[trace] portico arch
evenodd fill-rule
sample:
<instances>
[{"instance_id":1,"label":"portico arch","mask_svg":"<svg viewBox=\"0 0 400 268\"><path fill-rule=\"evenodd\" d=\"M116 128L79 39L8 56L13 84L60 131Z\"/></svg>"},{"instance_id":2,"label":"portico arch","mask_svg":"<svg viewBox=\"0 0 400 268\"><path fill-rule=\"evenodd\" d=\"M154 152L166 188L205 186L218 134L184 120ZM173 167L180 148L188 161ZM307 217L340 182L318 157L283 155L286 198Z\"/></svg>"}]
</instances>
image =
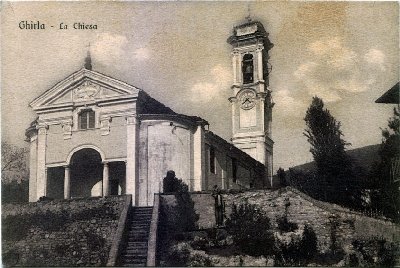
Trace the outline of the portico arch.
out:
<instances>
[{"instance_id":1,"label":"portico arch","mask_svg":"<svg viewBox=\"0 0 400 268\"><path fill-rule=\"evenodd\" d=\"M90 144L85 144L74 148L68 155L66 160L66 164L69 165L70 165L72 156L77 152L83 149L92 149L96 151L100 154L101 160L101 161L105 161L105 155L103 151L101 149L94 145Z\"/></svg>"},{"instance_id":2,"label":"portico arch","mask_svg":"<svg viewBox=\"0 0 400 268\"><path fill-rule=\"evenodd\" d=\"M104 168L108 163L103 163L101 154L95 149L86 147L78 150L73 153L68 161L69 179L69 185L66 184L65 188L69 193L69 197L79 197L102 196L106 190L106 184L108 184L108 167ZM106 171L106 176L103 175Z\"/></svg>"}]
</instances>

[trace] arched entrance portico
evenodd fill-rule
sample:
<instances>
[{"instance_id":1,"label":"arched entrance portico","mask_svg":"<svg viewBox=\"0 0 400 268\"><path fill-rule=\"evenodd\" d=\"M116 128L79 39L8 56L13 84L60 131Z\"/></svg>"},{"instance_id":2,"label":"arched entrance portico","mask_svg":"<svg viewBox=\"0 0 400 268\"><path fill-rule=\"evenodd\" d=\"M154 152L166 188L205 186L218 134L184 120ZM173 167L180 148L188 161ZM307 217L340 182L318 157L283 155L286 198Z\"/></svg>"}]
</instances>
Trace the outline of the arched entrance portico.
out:
<instances>
[{"instance_id":1,"label":"arched entrance portico","mask_svg":"<svg viewBox=\"0 0 400 268\"><path fill-rule=\"evenodd\" d=\"M94 149L90 148L84 148L77 151L72 155L69 166L70 176L69 194L71 198L77 197L102 196L103 192L106 193L108 183L103 183L103 179L108 182L108 163L102 163L102 158L99 152ZM106 176L103 176L103 173L107 173Z\"/></svg>"},{"instance_id":2,"label":"arched entrance portico","mask_svg":"<svg viewBox=\"0 0 400 268\"><path fill-rule=\"evenodd\" d=\"M64 185L63 189L65 199L80 197L101 196L125 194L126 188L126 166L125 162L120 160L110 162L105 159L105 155L96 147L90 145L78 147L71 151L66 161L67 165L64 166Z\"/></svg>"}]
</instances>

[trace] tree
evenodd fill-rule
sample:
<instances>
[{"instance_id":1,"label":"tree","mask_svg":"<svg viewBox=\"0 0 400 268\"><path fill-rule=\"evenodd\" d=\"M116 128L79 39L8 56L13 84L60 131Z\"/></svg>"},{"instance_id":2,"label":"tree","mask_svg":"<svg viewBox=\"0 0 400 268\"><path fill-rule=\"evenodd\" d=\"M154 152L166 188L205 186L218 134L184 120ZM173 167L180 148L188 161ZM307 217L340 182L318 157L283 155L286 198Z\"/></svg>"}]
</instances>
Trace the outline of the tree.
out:
<instances>
[{"instance_id":1,"label":"tree","mask_svg":"<svg viewBox=\"0 0 400 268\"><path fill-rule=\"evenodd\" d=\"M232 212L226 223L226 229L232 237L234 244L240 248L242 252L254 256L269 256L273 254L275 239L272 231L271 230L272 226L268 217L261 209L261 208L256 205L245 202L239 205L233 204L232 208Z\"/></svg>"},{"instance_id":2,"label":"tree","mask_svg":"<svg viewBox=\"0 0 400 268\"><path fill-rule=\"evenodd\" d=\"M27 150L24 148L20 148L3 141L1 144L1 163L2 181L11 181L16 180L20 182L21 181L27 178L27 167L26 162Z\"/></svg>"},{"instance_id":3,"label":"tree","mask_svg":"<svg viewBox=\"0 0 400 268\"><path fill-rule=\"evenodd\" d=\"M394 116L388 120L388 128L382 130L382 143L379 150L380 160L372 169L371 174L372 188L374 193L371 198L372 203L372 207L382 212L386 216L391 218L400 223L400 189L399 174L394 172L396 163L398 169L400 153L399 149L400 147L400 122L399 111L394 107Z\"/></svg>"},{"instance_id":4,"label":"tree","mask_svg":"<svg viewBox=\"0 0 400 268\"><path fill-rule=\"evenodd\" d=\"M353 165L351 160L345 151L345 147L350 144L342 139L343 134L340 129L341 123L336 120L324 106L322 99L314 96L312 102L306 113L305 120L307 128L304 133L311 145L310 151L314 158L317 168L317 175L323 191L325 201L334 202L343 205L358 206L361 202L361 193L359 188L355 183L353 171L352 172Z\"/></svg>"},{"instance_id":5,"label":"tree","mask_svg":"<svg viewBox=\"0 0 400 268\"><path fill-rule=\"evenodd\" d=\"M1 171L2 176L1 187L1 199L3 203L16 202L28 202L28 180L29 174L27 168L26 162L27 150L23 148L19 148L6 142L2 142L1 149Z\"/></svg>"}]
</instances>

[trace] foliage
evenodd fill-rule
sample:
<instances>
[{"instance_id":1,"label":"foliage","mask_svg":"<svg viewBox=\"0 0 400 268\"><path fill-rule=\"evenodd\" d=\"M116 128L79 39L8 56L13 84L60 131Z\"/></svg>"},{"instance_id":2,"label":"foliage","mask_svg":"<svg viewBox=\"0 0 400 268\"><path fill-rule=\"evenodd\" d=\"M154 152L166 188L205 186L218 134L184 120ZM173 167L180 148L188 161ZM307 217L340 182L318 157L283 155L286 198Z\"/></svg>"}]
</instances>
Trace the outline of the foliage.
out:
<instances>
[{"instance_id":1,"label":"foliage","mask_svg":"<svg viewBox=\"0 0 400 268\"><path fill-rule=\"evenodd\" d=\"M315 233L311 226L305 225L303 233L300 239L293 236L288 244L278 241L278 242L275 248L275 253L277 264L280 266L303 266L309 263L314 260L318 253L317 242L317 238Z\"/></svg>"},{"instance_id":2,"label":"foliage","mask_svg":"<svg viewBox=\"0 0 400 268\"><path fill-rule=\"evenodd\" d=\"M27 167L27 150L10 144L6 142L2 142L1 147L1 173L2 177L1 182L1 197L2 203L15 203L28 202L29 189L28 180L29 175Z\"/></svg>"},{"instance_id":3,"label":"foliage","mask_svg":"<svg viewBox=\"0 0 400 268\"><path fill-rule=\"evenodd\" d=\"M280 185L282 187L284 187L288 185L287 181L286 180L286 174L283 168L280 167L277 172L277 175L279 179Z\"/></svg>"},{"instance_id":4,"label":"foliage","mask_svg":"<svg viewBox=\"0 0 400 268\"><path fill-rule=\"evenodd\" d=\"M298 227L297 223L291 222L289 222L289 221L286 214L284 214L284 215L278 218L277 219L278 228L281 233L284 232L292 232L298 229Z\"/></svg>"},{"instance_id":5,"label":"foliage","mask_svg":"<svg viewBox=\"0 0 400 268\"><path fill-rule=\"evenodd\" d=\"M163 192L166 193L175 193L173 192L183 193L188 192L188 185L180 179L176 178L174 173L174 175L172 176L166 175L168 176L164 178L163 185Z\"/></svg>"},{"instance_id":6,"label":"foliage","mask_svg":"<svg viewBox=\"0 0 400 268\"><path fill-rule=\"evenodd\" d=\"M273 254L274 238L273 234L271 231L271 226L269 218L263 214L260 208L255 205L244 203L238 206L233 204L231 216L226 222L226 226L228 233L232 235L233 240L236 245L238 245L243 252L252 256L258 256L262 255L267 256Z\"/></svg>"},{"instance_id":7,"label":"foliage","mask_svg":"<svg viewBox=\"0 0 400 268\"><path fill-rule=\"evenodd\" d=\"M8 203L23 203L28 202L29 196L29 183L26 179L20 182L13 180L9 182L2 182L1 185L1 200L3 204Z\"/></svg>"},{"instance_id":8,"label":"foliage","mask_svg":"<svg viewBox=\"0 0 400 268\"><path fill-rule=\"evenodd\" d=\"M16 170L20 170L24 168L26 168L26 162L25 162L27 150L23 148L19 148L6 142L2 141L1 146L1 153L2 161L1 170L2 172Z\"/></svg>"},{"instance_id":9,"label":"foliage","mask_svg":"<svg viewBox=\"0 0 400 268\"><path fill-rule=\"evenodd\" d=\"M391 169L393 159L399 159L400 155L400 132L399 128L400 122L399 111L394 108L394 116L389 119L388 124L388 128L382 130L382 143L379 150L379 154L381 159L380 163L376 163L372 169L370 177L370 188L372 189L371 202L371 206L372 208L382 212L386 216L391 218L397 222L400 222L400 180L394 181L395 178L391 178Z\"/></svg>"},{"instance_id":10,"label":"foliage","mask_svg":"<svg viewBox=\"0 0 400 268\"><path fill-rule=\"evenodd\" d=\"M341 123L336 120L324 106L322 99L314 97L311 104L306 113L305 120L307 128L305 130L304 134L307 138L311 146L310 150L316 163L319 183L323 188L324 198L325 201L334 202L343 205L350 205L356 207L361 206L361 192L359 186L355 184L353 169L353 163L345 151L345 147L350 144L342 139L343 134L340 129Z\"/></svg>"},{"instance_id":11,"label":"foliage","mask_svg":"<svg viewBox=\"0 0 400 268\"><path fill-rule=\"evenodd\" d=\"M399 252L399 246L392 242L388 242L384 239L370 239L368 240L353 240L352 244L355 250L361 254L361 259L357 260L358 264L363 264L363 266L378 266L392 267L396 265L396 258Z\"/></svg>"},{"instance_id":12,"label":"foliage","mask_svg":"<svg viewBox=\"0 0 400 268\"><path fill-rule=\"evenodd\" d=\"M302 238L300 244L300 252L301 250L303 256L306 260L310 260L318 253L317 242L317 238L315 232L312 227L306 224L303 231Z\"/></svg>"},{"instance_id":13,"label":"foliage","mask_svg":"<svg viewBox=\"0 0 400 268\"><path fill-rule=\"evenodd\" d=\"M175 267L180 267L187 266L188 261L190 256L190 246L186 243L180 243L180 244L172 246L168 252L166 259L168 266Z\"/></svg>"},{"instance_id":14,"label":"foliage","mask_svg":"<svg viewBox=\"0 0 400 268\"><path fill-rule=\"evenodd\" d=\"M5 241L17 241L23 239L32 228L38 228L45 231L54 232L64 230L65 226L73 221L86 221L98 218L108 218L114 220L118 219L117 213L112 209L108 209L104 206L89 209L85 209L73 214L69 210L53 211L47 210L43 212L39 212L32 214L20 214L12 215L2 218L2 236Z\"/></svg>"}]
</instances>

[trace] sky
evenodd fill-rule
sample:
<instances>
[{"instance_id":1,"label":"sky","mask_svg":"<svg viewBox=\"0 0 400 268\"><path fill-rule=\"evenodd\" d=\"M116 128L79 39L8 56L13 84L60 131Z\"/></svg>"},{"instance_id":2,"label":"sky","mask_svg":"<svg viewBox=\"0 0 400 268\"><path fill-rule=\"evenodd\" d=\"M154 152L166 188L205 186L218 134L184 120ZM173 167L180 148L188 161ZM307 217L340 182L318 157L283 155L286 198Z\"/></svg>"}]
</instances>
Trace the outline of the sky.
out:
<instances>
[{"instance_id":1,"label":"sky","mask_svg":"<svg viewBox=\"0 0 400 268\"><path fill-rule=\"evenodd\" d=\"M222 2L1 2L1 128L2 140L20 146L28 146L23 133L35 116L28 103L64 78L83 67L84 59L90 44L93 69L142 89L178 113L200 116L210 122L210 130L229 141L231 137L231 111L228 99L232 94L232 80L231 47L226 41L232 32L232 27L245 21L249 8L252 19L263 23L274 46L270 51L270 62L273 67L270 77L270 87L275 105L273 111L272 137L274 141L274 170L285 168L312 161L309 144L303 134L305 127L304 116L313 96L319 96L336 119L340 121L344 139L352 144L348 149L381 143L381 128L386 128L388 118L392 115L393 105L377 104L373 102L399 80L399 7L397 2L264 2L258 1ZM20 21L37 22L46 24L46 30L23 30L19 28ZM97 30L76 30L71 26L75 23L97 24ZM60 23L68 25L68 29L59 29Z\"/></svg>"}]
</instances>

